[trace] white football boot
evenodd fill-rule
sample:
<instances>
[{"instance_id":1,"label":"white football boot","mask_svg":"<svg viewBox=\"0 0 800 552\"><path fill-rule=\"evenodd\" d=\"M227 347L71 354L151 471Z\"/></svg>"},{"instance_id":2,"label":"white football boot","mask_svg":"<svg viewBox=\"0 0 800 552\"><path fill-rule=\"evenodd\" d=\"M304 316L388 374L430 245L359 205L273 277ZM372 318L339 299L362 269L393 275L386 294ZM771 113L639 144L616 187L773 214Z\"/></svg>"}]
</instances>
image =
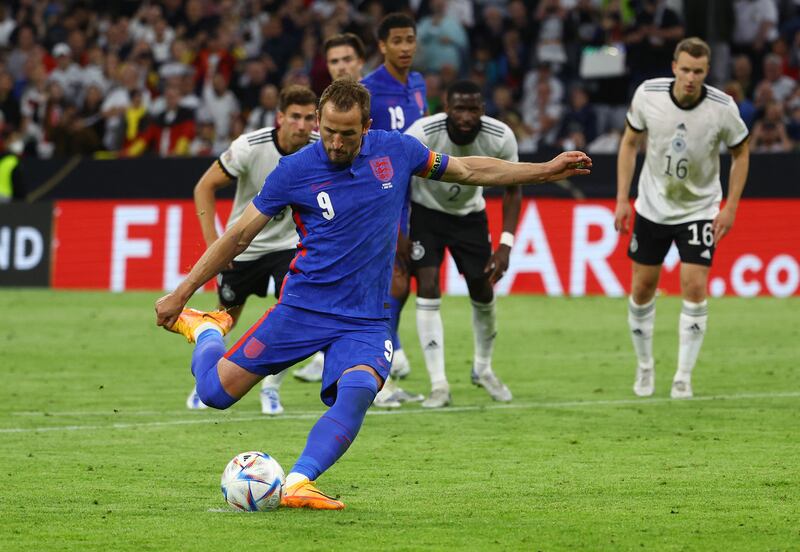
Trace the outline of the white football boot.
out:
<instances>
[{"instance_id":1,"label":"white football boot","mask_svg":"<svg viewBox=\"0 0 800 552\"><path fill-rule=\"evenodd\" d=\"M318 382L322 380L322 376L324 365L324 354L321 352L317 352L312 358L310 362L301 368L298 369L293 372L293 376L298 379L307 382Z\"/></svg>"},{"instance_id":2,"label":"white football boot","mask_svg":"<svg viewBox=\"0 0 800 552\"><path fill-rule=\"evenodd\" d=\"M284 408L281 403L278 389L270 387L262 388L260 394L262 413L264 414L273 416L282 414L284 412Z\"/></svg>"},{"instance_id":3,"label":"white football boot","mask_svg":"<svg viewBox=\"0 0 800 552\"><path fill-rule=\"evenodd\" d=\"M473 371L474 376L472 380L475 385L482 387L486 390L493 400L501 402L510 402L513 398L510 389L490 370L487 371L479 375Z\"/></svg>"},{"instance_id":4,"label":"white football boot","mask_svg":"<svg viewBox=\"0 0 800 552\"><path fill-rule=\"evenodd\" d=\"M203 403L196 391L196 387L193 387L186 401L186 405L188 409L197 410L206 409L209 407Z\"/></svg>"},{"instance_id":5,"label":"white football boot","mask_svg":"<svg viewBox=\"0 0 800 552\"><path fill-rule=\"evenodd\" d=\"M687 380L674 380L672 384L671 391L670 395L672 399L688 399L693 397L693 392L691 382Z\"/></svg>"},{"instance_id":6,"label":"white football boot","mask_svg":"<svg viewBox=\"0 0 800 552\"><path fill-rule=\"evenodd\" d=\"M653 395L654 391L654 386L655 376L654 367L652 366L647 367L637 366L635 382L633 388L634 393L638 396L643 397L648 397Z\"/></svg>"},{"instance_id":7,"label":"white football boot","mask_svg":"<svg viewBox=\"0 0 800 552\"><path fill-rule=\"evenodd\" d=\"M451 403L451 397L448 383L442 385L438 385L432 389L428 397L422 401L421 406L424 408L443 408Z\"/></svg>"}]
</instances>

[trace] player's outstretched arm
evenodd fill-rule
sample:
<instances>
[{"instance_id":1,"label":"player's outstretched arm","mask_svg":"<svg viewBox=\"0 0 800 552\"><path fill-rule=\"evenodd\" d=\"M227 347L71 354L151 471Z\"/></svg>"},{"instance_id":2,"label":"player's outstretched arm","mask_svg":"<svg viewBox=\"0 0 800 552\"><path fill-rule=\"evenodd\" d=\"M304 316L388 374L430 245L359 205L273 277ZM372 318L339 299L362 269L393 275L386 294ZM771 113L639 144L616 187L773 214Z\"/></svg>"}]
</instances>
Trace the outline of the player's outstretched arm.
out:
<instances>
[{"instance_id":1,"label":"player's outstretched arm","mask_svg":"<svg viewBox=\"0 0 800 552\"><path fill-rule=\"evenodd\" d=\"M519 163L506 161L494 158L478 156L462 157L449 157L448 165L441 179L448 182L456 182L461 184L487 186L504 186L542 183L555 181L574 176L585 175L591 173L592 160L585 153L577 151L571 151L562 153L550 161L543 163Z\"/></svg>"},{"instance_id":2,"label":"player's outstretched arm","mask_svg":"<svg viewBox=\"0 0 800 552\"><path fill-rule=\"evenodd\" d=\"M251 202L235 225L230 228L206 250L187 276L176 289L156 302L157 325L164 326L168 328L173 326L184 306L194 292L228 265L235 257L246 249L252 240L269 221L271 217L262 214Z\"/></svg>"},{"instance_id":3,"label":"player's outstretched arm","mask_svg":"<svg viewBox=\"0 0 800 552\"><path fill-rule=\"evenodd\" d=\"M724 206L713 221L714 240L716 244L729 232L733 225L741 196L743 192L749 171L749 145L747 140L735 148L731 149L732 161L729 177L728 195Z\"/></svg>"},{"instance_id":4,"label":"player's outstretched arm","mask_svg":"<svg viewBox=\"0 0 800 552\"><path fill-rule=\"evenodd\" d=\"M216 191L229 185L233 182L230 176L224 172L220 166L218 161L215 161L202 176L194 188L194 199L197 216L201 227L203 237L206 243L207 247L217 240L218 236L215 224L215 212L216 204L215 197Z\"/></svg>"}]
</instances>

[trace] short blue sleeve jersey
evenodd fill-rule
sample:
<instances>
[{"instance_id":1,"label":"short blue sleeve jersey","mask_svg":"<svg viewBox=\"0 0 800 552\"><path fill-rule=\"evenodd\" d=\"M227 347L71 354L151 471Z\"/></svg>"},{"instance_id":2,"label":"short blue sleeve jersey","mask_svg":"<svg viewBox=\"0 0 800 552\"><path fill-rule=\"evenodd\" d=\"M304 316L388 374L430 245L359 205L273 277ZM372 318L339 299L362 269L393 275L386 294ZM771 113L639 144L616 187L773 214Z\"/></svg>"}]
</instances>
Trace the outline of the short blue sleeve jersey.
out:
<instances>
[{"instance_id":1,"label":"short blue sleeve jersey","mask_svg":"<svg viewBox=\"0 0 800 552\"><path fill-rule=\"evenodd\" d=\"M253 200L254 206L265 215L275 216L287 205L291 206L300 241L282 290L280 302L304 309L358 318L380 319L389 318L388 295L401 210L412 174L438 180L446 169L449 159L446 155L432 152L415 138L400 133L370 130L363 138L360 152L351 164L343 166L331 163L320 141L282 159L276 169L269 174L261 191Z\"/></svg>"},{"instance_id":2,"label":"short blue sleeve jersey","mask_svg":"<svg viewBox=\"0 0 800 552\"><path fill-rule=\"evenodd\" d=\"M417 72L409 72L407 85L402 84L389 73L384 64L362 79L362 84L369 90L371 97L371 117L373 121L371 128L375 129L403 131L426 113L426 88L423 76Z\"/></svg>"}]
</instances>

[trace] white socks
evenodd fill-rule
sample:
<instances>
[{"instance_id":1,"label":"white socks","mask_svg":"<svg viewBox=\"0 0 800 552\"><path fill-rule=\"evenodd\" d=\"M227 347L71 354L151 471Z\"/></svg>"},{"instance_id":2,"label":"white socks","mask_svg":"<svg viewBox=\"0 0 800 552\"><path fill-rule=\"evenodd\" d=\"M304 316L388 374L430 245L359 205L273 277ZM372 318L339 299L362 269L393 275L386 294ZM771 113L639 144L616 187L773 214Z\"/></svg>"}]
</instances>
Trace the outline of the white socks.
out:
<instances>
[{"instance_id":1,"label":"white socks","mask_svg":"<svg viewBox=\"0 0 800 552\"><path fill-rule=\"evenodd\" d=\"M655 298L642 305L638 305L629 297L628 308L628 321L631 332L631 336L639 367L646 369L652 369L654 365L652 351L654 323L655 321Z\"/></svg>"},{"instance_id":2,"label":"white socks","mask_svg":"<svg viewBox=\"0 0 800 552\"><path fill-rule=\"evenodd\" d=\"M308 477L300 473L296 472L290 472L286 477L284 487L287 489L293 485L302 481L308 480Z\"/></svg>"},{"instance_id":3,"label":"white socks","mask_svg":"<svg viewBox=\"0 0 800 552\"><path fill-rule=\"evenodd\" d=\"M430 378L432 387L444 387L448 386L445 370L444 349L444 337L443 326L440 311L441 299L418 298L416 300L416 318L418 334L426 365Z\"/></svg>"},{"instance_id":4,"label":"white socks","mask_svg":"<svg viewBox=\"0 0 800 552\"><path fill-rule=\"evenodd\" d=\"M279 389L289 369L283 369L280 373L273 375L269 375L265 377L262 381L262 389L269 389L269 388L277 390Z\"/></svg>"},{"instance_id":5,"label":"white socks","mask_svg":"<svg viewBox=\"0 0 800 552\"><path fill-rule=\"evenodd\" d=\"M678 368L674 380L690 382L692 372L700 351L703 342L707 324L708 311L707 302L695 303L684 300L679 320L679 343Z\"/></svg>"},{"instance_id":6,"label":"white socks","mask_svg":"<svg viewBox=\"0 0 800 552\"><path fill-rule=\"evenodd\" d=\"M472 314L474 345L474 367L476 372L479 376L491 371L491 367L494 344L496 333L496 322L495 299L488 303L479 303L472 300Z\"/></svg>"}]
</instances>

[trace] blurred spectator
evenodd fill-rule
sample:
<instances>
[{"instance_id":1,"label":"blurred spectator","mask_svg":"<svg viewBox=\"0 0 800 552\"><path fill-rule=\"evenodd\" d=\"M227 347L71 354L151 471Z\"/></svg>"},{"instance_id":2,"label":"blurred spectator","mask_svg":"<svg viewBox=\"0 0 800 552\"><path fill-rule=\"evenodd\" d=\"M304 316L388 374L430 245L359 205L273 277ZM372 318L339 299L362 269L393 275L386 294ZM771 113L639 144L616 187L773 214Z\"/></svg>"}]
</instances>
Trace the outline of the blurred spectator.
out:
<instances>
[{"instance_id":1,"label":"blurred spectator","mask_svg":"<svg viewBox=\"0 0 800 552\"><path fill-rule=\"evenodd\" d=\"M767 45L778 37L778 11L775 0L733 0L735 19L732 41L732 52L746 54L753 64L754 70L760 73L761 65L761 59L767 50ZM757 73L756 80L760 77Z\"/></svg>"},{"instance_id":2,"label":"blurred spectator","mask_svg":"<svg viewBox=\"0 0 800 552\"><path fill-rule=\"evenodd\" d=\"M23 79L23 71L27 58L35 55L38 48L35 39L34 28L28 24L23 24L16 29L16 44L6 58L6 65L7 69L15 80Z\"/></svg>"},{"instance_id":3,"label":"blurred spectator","mask_svg":"<svg viewBox=\"0 0 800 552\"><path fill-rule=\"evenodd\" d=\"M278 88L272 84L266 84L260 89L259 104L256 108L252 110L248 118L245 132L249 132L266 127L274 127L276 123L279 94Z\"/></svg>"},{"instance_id":4,"label":"blurred spectator","mask_svg":"<svg viewBox=\"0 0 800 552\"><path fill-rule=\"evenodd\" d=\"M180 97L180 89L176 86L169 86L164 93L166 104L165 110L160 114L148 122L143 132L127 145L123 153L127 156L139 156L145 154L152 154L162 156L175 156L188 155L190 145L195 136L194 112L179 105ZM139 109L135 101L131 107Z\"/></svg>"},{"instance_id":5,"label":"blurred spectator","mask_svg":"<svg viewBox=\"0 0 800 552\"><path fill-rule=\"evenodd\" d=\"M126 128L130 126L125 121L126 113L135 94L145 110L149 108L151 101L150 93L144 87L140 81L141 79L137 67L130 63L126 63L117 70L117 83L106 97L101 107L102 113L106 121L103 143L106 149L114 151L120 150L125 141L130 139L130 135L126 137Z\"/></svg>"},{"instance_id":6,"label":"blurred spectator","mask_svg":"<svg viewBox=\"0 0 800 552\"><path fill-rule=\"evenodd\" d=\"M11 74L7 71L0 69L0 142L2 142L4 137L16 132L20 127L21 121L20 102L15 98L13 93L14 83Z\"/></svg>"},{"instance_id":7,"label":"blurred spectator","mask_svg":"<svg viewBox=\"0 0 800 552\"><path fill-rule=\"evenodd\" d=\"M736 81L729 81L724 87L724 92L731 96L736 103L741 117L749 129L751 129L756 116L756 108L752 101L745 97L740 83Z\"/></svg>"},{"instance_id":8,"label":"blurred spectator","mask_svg":"<svg viewBox=\"0 0 800 552\"><path fill-rule=\"evenodd\" d=\"M263 87L267 84L267 66L261 58L255 57L245 61L244 70L237 80L235 87L232 87L235 94L241 104L243 111L249 112L258 106Z\"/></svg>"},{"instance_id":9,"label":"blurred spectator","mask_svg":"<svg viewBox=\"0 0 800 552\"><path fill-rule=\"evenodd\" d=\"M684 32L679 15L667 7L665 0L642 0L640 8L636 11L635 24L626 36L626 42L628 46L628 61L632 74L630 86L634 88L646 79L663 76L671 76L670 65L675 47L684 36Z\"/></svg>"},{"instance_id":10,"label":"blurred spectator","mask_svg":"<svg viewBox=\"0 0 800 552\"><path fill-rule=\"evenodd\" d=\"M431 15L424 18L417 24L417 37L419 48L416 58L416 63L422 72L437 72L445 65L456 67L461 67L465 66L468 42L464 26L456 19L446 15L447 0L430 0Z\"/></svg>"},{"instance_id":11,"label":"blurred spectator","mask_svg":"<svg viewBox=\"0 0 800 552\"><path fill-rule=\"evenodd\" d=\"M59 43L53 49L52 54L56 61L56 66L50 74L48 79L58 82L61 87L70 98L79 98L82 91L84 74L78 64L73 61L71 48L65 43Z\"/></svg>"},{"instance_id":12,"label":"blurred spectator","mask_svg":"<svg viewBox=\"0 0 800 552\"><path fill-rule=\"evenodd\" d=\"M211 156L215 155L214 145L216 141L214 123L213 119L201 113L198 115L196 124L197 128L197 133L195 137L192 141L189 146L188 154L194 156Z\"/></svg>"},{"instance_id":13,"label":"blurred spectator","mask_svg":"<svg viewBox=\"0 0 800 552\"><path fill-rule=\"evenodd\" d=\"M555 105L559 105L563 98L564 90L563 85L552 73L551 67L549 63L540 63L536 69L531 71L526 75L523 86L523 94L521 100L521 112L524 114L526 123L532 126L528 114L533 112L540 103L538 95L540 89L539 85L542 81L548 84L547 90L549 102Z\"/></svg>"},{"instance_id":14,"label":"blurred spectator","mask_svg":"<svg viewBox=\"0 0 800 552\"><path fill-rule=\"evenodd\" d=\"M791 141L788 136L785 124L783 120L783 108L781 103L774 101L768 104L763 118L757 120L754 126L751 139L753 151L757 153L763 153L786 152L791 151L793 146Z\"/></svg>"},{"instance_id":15,"label":"blurred spectator","mask_svg":"<svg viewBox=\"0 0 800 552\"><path fill-rule=\"evenodd\" d=\"M755 83L753 80L752 69L752 64L749 57L743 54L740 54L734 58L733 62L732 77L741 87L744 95L747 98L754 99Z\"/></svg>"},{"instance_id":16,"label":"blurred spectator","mask_svg":"<svg viewBox=\"0 0 800 552\"><path fill-rule=\"evenodd\" d=\"M1 3L0 8L0 48L7 48L11 42L11 36L16 27L17 23L12 16L11 7Z\"/></svg>"},{"instance_id":17,"label":"blurred spectator","mask_svg":"<svg viewBox=\"0 0 800 552\"><path fill-rule=\"evenodd\" d=\"M551 146L555 146L558 130L558 125L562 115L563 109L560 104L551 100L551 83L547 80L542 80L536 83L536 97L534 106L529 111L524 113L524 121L531 131L533 139L537 142L537 148L544 145Z\"/></svg>"},{"instance_id":18,"label":"blurred spectator","mask_svg":"<svg viewBox=\"0 0 800 552\"><path fill-rule=\"evenodd\" d=\"M775 100L782 102L788 98L793 92L797 86L797 82L793 79L782 74L783 60L776 54L770 53L764 57L763 64L763 71L764 77L758 86L769 85L772 90L772 94Z\"/></svg>"},{"instance_id":19,"label":"blurred spectator","mask_svg":"<svg viewBox=\"0 0 800 552\"><path fill-rule=\"evenodd\" d=\"M536 46L536 57L538 62L555 64L559 66L567 61L565 45L565 25L567 17L567 10L563 8L558 0L539 0L534 19L538 27L538 40Z\"/></svg>"},{"instance_id":20,"label":"blurred spectator","mask_svg":"<svg viewBox=\"0 0 800 552\"><path fill-rule=\"evenodd\" d=\"M570 90L569 99L569 105L566 113L562 119L558 137L563 150L584 150L589 142L595 140L597 133L597 117L593 108L589 103L589 97L585 89L579 86L575 86Z\"/></svg>"},{"instance_id":21,"label":"blurred spectator","mask_svg":"<svg viewBox=\"0 0 800 552\"><path fill-rule=\"evenodd\" d=\"M214 122L215 134L220 145L223 149L228 142L232 120L239 112L239 104L235 96L228 88L228 82L223 74L217 73L207 79L203 89L201 110L210 116Z\"/></svg>"},{"instance_id":22,"label":"blurred spectator","mask_svg":"<svg viewBox=\"0 0 800 552\"><path fill-rule=\"evenodd\" d=\"M788 136L794 143L795 147L800 146L800 98L797 98L797 101L790 102L789 107L789 119L786 128Z\"/></svg>"},{"instance_id":23,"label":"blurred spectator","mask_svg":"<svg viewBox=\"0 0 800 552\"><path fill-rule=\"evenodd\" d=\"M26 64L29 73L28 82L22 95L20 103L20 110L22 117L21 138L25 145L25 153L31 155L37 155L37 144L43 140L45 115L47 99L47 74L42 63L32 58Z\"/></svg>"}]
</instances>

